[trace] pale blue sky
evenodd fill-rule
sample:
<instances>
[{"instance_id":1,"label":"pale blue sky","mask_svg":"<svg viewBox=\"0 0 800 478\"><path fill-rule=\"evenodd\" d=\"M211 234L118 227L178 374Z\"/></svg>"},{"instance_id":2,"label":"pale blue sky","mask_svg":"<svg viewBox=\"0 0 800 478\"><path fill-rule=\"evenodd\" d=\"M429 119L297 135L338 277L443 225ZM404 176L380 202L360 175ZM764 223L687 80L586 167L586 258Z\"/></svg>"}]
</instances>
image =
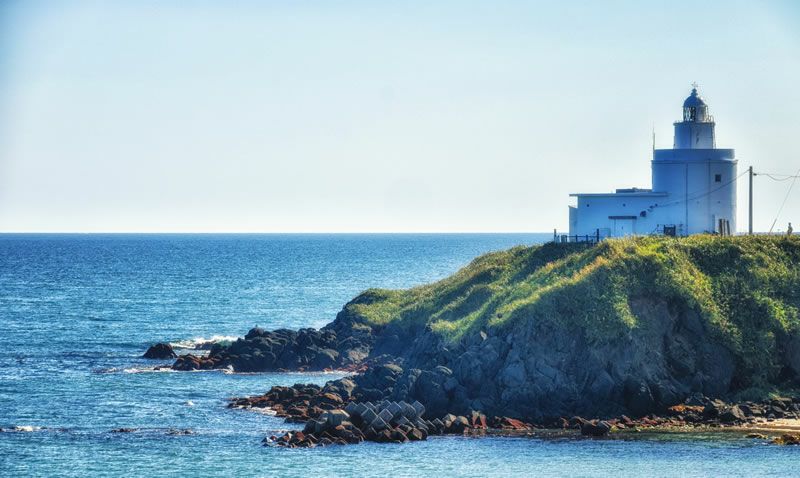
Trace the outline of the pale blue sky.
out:
<instances>
[{"instance_id":1,"label":"pale blue sky","mask_svg":"<svg viewBox=\"0 0 800 478\"><path fill-rule=\"evenodd\" d=\"M800 2L557 2L199 1L24 1L0 3L0 231L547 231L566 228L570 192L610 191L617 187L649 187L652 125L660 148L672 146L672 127L692 81L697 81L717 121L718 146L736 148L742 170L751 164L765 172L794 173L800 166ZM756 178L756 229L768 229L789 185ZM781 215L779 228L792 219L800 225L800 184ZM740 183L740 225L746 225L746 182Z\"/></svg>"}]
</instances>

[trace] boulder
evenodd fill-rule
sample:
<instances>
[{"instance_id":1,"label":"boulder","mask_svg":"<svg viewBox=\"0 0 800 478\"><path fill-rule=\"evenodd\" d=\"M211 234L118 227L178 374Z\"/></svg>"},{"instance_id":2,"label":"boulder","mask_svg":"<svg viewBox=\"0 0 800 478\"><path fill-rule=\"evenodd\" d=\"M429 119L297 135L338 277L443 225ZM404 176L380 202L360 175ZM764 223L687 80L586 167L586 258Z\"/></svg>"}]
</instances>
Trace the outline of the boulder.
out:
<instances>
[{"instance_id":1,"label":"boulder","mask_svg":"<svg viewBox=\"0 0 800 478\"><path fill-rule=\"evenodd\" d=\"M340 407L343 403L343 399L338 394L329 392L325 392L314 396L310 403L313 405L320 406L326 405L330 408L336 408Z\"/></svg>"},{"instance_id":2,"label":"boulder","mask_svg":"<svg viewBox=\"0 0 800 478\"><path fill-rule=\"evenodd\" d=\"M335 350L326 348L319 350L310 362L311 367L317 370L332 369L336 367L339 356L339 353Z\"/></svg>"},{"instance_id":3,"label":"boulder","mask_svg":"<svg viewBox=\"0 0 800 478\"><path fill-rule=\"evenodd\" d=\"M748 420L743 410L737 405L733 405L722 412L719 416L719 420L724 423L740 423Z\"/></svg>"},{"instance_id":4,"label":"boulder","mask_svg":"<svg viewBox=\"0 0 800 478\"><path fill-rule=\"evenodd\" d=\"M445 430L447 433L460 434L465 432L470 429L469 422L467 418L463 416L458 416L451 420Z\"/></svg>"},{"instance_id":5,"label":"boulder","mask_svg":"<svg viewBox=\"0 0 800 478\"><path fill-rule=\"evenodd\" d=\"M455 421L456 417L456 416L452 414L448 414L443 417L442 417L441 421L445 429L449 428L451 424Z\"/></svg>"},{"instance_id":6,"label":"boulder","mask_svg":"<svg viewBox=\"0 0 800 478\"><path fill-rule=\"evenodd\" d=\"M449 370L444 367L437 367L433 370L425 370L420 373L415 384L414 397L425 405L428 414L435 416L439 416L447 413L449 406L449 398L444 386L445 381L453 374Z\"/></svg>"},{"instance_id":7,"label":"boulder","mask_svg":"<svg viewBox=\"0 0 800 478\"><path fill-rule=\"evenodd\" d=\"M774 439L773 443L781 445L800 445L800 434L790 434L788 433Z\"/></svg>"},{"instance_id":8,"label":"boulder","mask_svg":"<svg viewBox=\"0 0 800 478\"><path fill-rule=\"evenodd\" d=\"M716 399L708 402L705 406L703 411L703 415L707 418L717 418L724 412L726 408L726 404L720 400Z\"/></svg>"},{"instance_id":9,"label":"boulder","mask_svg":"<svg viewBox=\"0 0 800 478\"><path fill-rule=\"evenodd\" d=\"M403 373L403 369L397 365L389 363L376 366L370 368L364 373L355 377L354 380L358 387L364 390L371 389L379 391L381 396L388 395L392 390L398 379Z\"/></svg>"},{"instance_id":10,"label":"boulder","mask_svg":"<svg viewBox=\"0 0 800 478\"><path fill-rule=\"evenodd\" d=\"M487 421L486 416L481 413L476 411L471 411L469 418L469 427L476 429L487 429Z\"/></svg>"},{"instance_id":11,"label":"boulder","mask_svg":"<svg viewBox=\"0 0 800 478\"><path fill-rule=\"evenodd\" d=\"M158 343L148 348L146 352L143 354L143 358L150 359L173 359L177 357L177 355L174 351L172 346L168 343Z\"/></svg>"},{"instance_id":12,"label":"boulder","mask_svg":"<svg viewBox=\"0 0 800 478\"><path fill-rule=\"evenodd\" d=\"M494 428L506 430L527 430L531 428L525 423L517 419L506 417L494 417L491 422L491 426Z\"/></svg>"},{"instance_id":13,"label":"boulder","mask_svg":"<svg viewBox=\"0 0 800 478\"><path fill-rule=\"evenodd\" d=\"M600 437L606 436L611 430L612 426L606 421L584 421L581 425L581 434L585 436Z\"/></svg>"}]
</instances>

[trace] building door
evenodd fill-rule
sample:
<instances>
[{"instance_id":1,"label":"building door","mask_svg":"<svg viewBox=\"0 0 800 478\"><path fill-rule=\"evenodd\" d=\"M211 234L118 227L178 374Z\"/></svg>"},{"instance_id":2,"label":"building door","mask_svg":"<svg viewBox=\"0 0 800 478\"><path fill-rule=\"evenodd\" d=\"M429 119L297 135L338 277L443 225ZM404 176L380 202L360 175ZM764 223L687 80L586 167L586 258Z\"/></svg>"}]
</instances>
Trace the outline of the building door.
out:
<instances>
[{"instance_id":1,"label":"building door","mask_svg":"<svg viewBox=\"0 0 800 478\"><path fill-rule=\"evenodd\" d=\"M622 237L631 235L635 234L635 219L631 218L615 218L613 221L613 237Z\"/></svg>"}]
</instances>

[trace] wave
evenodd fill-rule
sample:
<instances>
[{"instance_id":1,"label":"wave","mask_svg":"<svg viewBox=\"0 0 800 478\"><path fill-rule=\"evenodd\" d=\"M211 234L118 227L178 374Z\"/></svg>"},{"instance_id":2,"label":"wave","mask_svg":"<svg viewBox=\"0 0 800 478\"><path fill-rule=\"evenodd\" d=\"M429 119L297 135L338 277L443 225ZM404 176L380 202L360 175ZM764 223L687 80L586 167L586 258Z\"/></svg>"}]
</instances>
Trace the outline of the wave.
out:
<instances>
[{"instance_id":1,"label":"wave","mask_svg":"<svg viewBox=\"0 0 800 478\"><path fill-rule=\"evenodd\" d=\"M185 373L196 373L211 372L216 373L231 374L235 373L231 368L209 369L205 369L185 371L181 371L175 370L170 367L158 366L154 367L135 367L120 369L113 369L113 372L106 372L110 373L120 372L125 373L174 373L178 372Z\"/></svg>"},{"instance_id":2,"label":"wave","mask_svg":"<svg viewBox=\"0 0 800 478\"><path fill-rule=\"evenodd\" d=\"M170 373L176 371L168 367L161 367L158 366L154 367L134 367L119 369L110 369L109 373L114 373L118 372L127 373L158 373L165 372Z\"/></svg>"},{"instance_id":3,"label":"wave","mask_svg":"<svg viewBox=\"0 0 800 478\"><path fill-rule=\"evenodd\" d=\"M176 372L168 366L151 366L147 367L131 367L127 368L115 367L94 369L92 373L101 374L130 373L145 373L168 372Z\"/></svg>"},{"instance_id":4,"label":"wave","mask_svg":"<svg viewBox=\"0 0 800 478\"><path fill-rule=\"evenodd\" d=\"M191 339L172 342L169 344L174 348L178 349L201 350L206 350L211 348L215 344L221 342L231 342L236 340L239 338L235 336L215 335L209 338L198 337Z\"/></svg>"},{"instance_id":5,"label":"wave","mask_svg":"<svg viewBox=\"0 0 800 478\"><path fill-rule=\"evenodd\" d=\"M17 425L3 431L16 432L34 432L42 430L43 428L38 426L22 425Z\"/></svg>"},{"instance_id":6,"label":"wave","mask_svg":"<svg viewBox=\"0 0 800 478\"><path fill-rule=\"evenodd\" d=\"M129 367L127 368L115 367L94 369L92 372L98 374L107 374L124 373L129 374L152 373L205 373L212 373L233 374L237 373L230 368L193 370L185 371L180 371L172 369L170 366L149 366L147 367Z\"/></svg>"}]
</instances>

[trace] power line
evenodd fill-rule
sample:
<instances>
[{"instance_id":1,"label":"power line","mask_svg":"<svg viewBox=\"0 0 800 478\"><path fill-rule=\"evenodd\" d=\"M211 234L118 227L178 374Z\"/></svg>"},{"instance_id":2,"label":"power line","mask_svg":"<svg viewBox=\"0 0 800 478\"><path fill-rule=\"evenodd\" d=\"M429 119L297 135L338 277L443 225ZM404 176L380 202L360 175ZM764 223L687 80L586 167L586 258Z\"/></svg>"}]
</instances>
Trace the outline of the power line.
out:
<instances>
[{"instance_id":1,"label":"power line","mask_svg":"<svg viewBox=\"0 0 800 478\"><path fill-rule=\"evenodd\" d=\"M754 173L754 176L765 176L768 178L778 182L786 181L792 179L799 177L797 176L789 176L782 178L777 178L772 176L768 174L760 173Z\"/></svg>"},{"instance_id":2,"label":"power line","mask_svg":"<svg viewBox=\"0 0 800 478\"><path fill-rule=\"evenodd\" d=\"M753 173L753 176L764 176L772 180L780 182L792 179L792 181L769 231L771 233L788 199L795 184L800 177L800 169L793 175L773 173ZM693 193L690 198L689 195L684 199L662 204L655 204L649 207L651 211L656 208L676 205L687 202L696 200L710 195L732 184L746 174L751 170L746 170L731 180L713 189L703 192L700 191Z\"/></svg>"},{"instance_id":3,"label":"power line","mask_svg":"<svg viewBox=\"0 0 800 478\"><path fill-rule=\"evenodd\" d=\"M660 207L670 206L679 204L691 201L705 197L714 193L728 186L736 181L743 176L748 173L748 171L744 171L736 177L714 189L703 192L699 191L692 193L692 197L687 197L687 198L663 204L657 204L653 206L653 208ZM695 196L695 194L699 193L701 194Z\"/></svg>"},{"instance_id":4,"label":"power line","mask_svg":"<svg viewBox=\"0 0 800 478\"><path fill-rule=\"evenodd\" d=\"M769 232L772 233L774 227L787 201L796 182L798 177L800 177L800 168L795 175L790 177L793 178L792 182L789 187L782 203L770 228Z\"/></svg>"},{"instance_id":5,"label":"power line","mask_svg":"<svg viewBox=\"0 0 800 478\"><path fill-rule=\"evenodd\" d=\"M800 178L800 175L791 175L771 173L762 173L754 173L754 176L765 176L775 181L785 181L791 179L795 179Z\"/></svg>"}]
</instances>

